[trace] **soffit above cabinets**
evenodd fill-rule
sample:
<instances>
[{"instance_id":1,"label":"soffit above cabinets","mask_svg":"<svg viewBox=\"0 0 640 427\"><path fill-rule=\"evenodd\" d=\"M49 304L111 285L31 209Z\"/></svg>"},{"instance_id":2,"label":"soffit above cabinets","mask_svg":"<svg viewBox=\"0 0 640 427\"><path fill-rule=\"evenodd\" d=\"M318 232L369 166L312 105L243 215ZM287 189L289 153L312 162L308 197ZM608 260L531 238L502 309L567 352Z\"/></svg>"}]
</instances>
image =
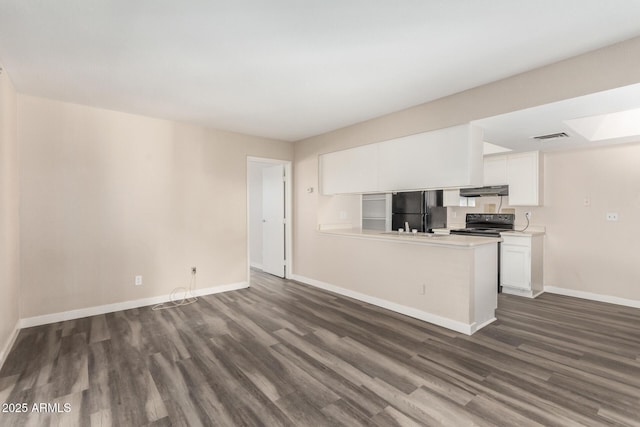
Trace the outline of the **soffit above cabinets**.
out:
<instances>
[{"instance_id":1,"label":"soffit above cabinets","mask_svg":"<svg viewBox=\"0 0 640 427\"><path fill-rule=\"evenodd\" d=\"M517 152L532 151L549 151L573 149L640 141L640 83L605 91L478 120L471 122L484 130L484 140L493 145ZM491 154L497 152L493 146L494 151L486 154ZM543 139L534 139L537 135Z\"/></svg>"}]
</instances>

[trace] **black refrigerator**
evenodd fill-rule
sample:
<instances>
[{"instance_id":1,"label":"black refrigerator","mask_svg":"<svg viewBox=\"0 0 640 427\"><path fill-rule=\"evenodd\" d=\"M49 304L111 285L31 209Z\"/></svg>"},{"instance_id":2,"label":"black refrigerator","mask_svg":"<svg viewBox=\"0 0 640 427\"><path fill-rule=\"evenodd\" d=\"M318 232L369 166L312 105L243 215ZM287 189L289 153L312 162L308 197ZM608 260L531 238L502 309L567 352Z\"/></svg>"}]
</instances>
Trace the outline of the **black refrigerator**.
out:
<instances>
[{"instance_id":1,"label":"black refrigerator","mask_svg":"<svg viewBox=\"0 0 640 427\"><path fill-rule=\"evenodd\" d=\"M394 193L392 197L392 230L404 229L407 221L411 229L416 229L420 232L430 232L435 228L446 228L447 212L446 207L443 207L443 190L432 190L430 191L419 191Z\"/></svg>"}]
</instances>

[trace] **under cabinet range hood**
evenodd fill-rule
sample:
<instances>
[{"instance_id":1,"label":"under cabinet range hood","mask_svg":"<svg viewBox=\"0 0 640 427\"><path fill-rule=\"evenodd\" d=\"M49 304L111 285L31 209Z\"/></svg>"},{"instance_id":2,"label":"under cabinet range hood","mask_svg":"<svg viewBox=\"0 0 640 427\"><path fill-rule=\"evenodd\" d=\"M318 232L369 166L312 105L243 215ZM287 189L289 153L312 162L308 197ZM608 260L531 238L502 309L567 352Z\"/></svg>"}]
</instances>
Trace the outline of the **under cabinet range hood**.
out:
<instances>
[{"instance_id":1,"label":"under cabinet range hood","mask_svg":"<svg viewBox=\"0 0 640 427\"><path fill-rule=\"evenodd\" d=\"M509 188L508 185L499 185L495 186L488 186L472 188L460 188L460 196L467 197L472 197L495 196L508 196L509 192Z\"/></svg>"}]
</instances>

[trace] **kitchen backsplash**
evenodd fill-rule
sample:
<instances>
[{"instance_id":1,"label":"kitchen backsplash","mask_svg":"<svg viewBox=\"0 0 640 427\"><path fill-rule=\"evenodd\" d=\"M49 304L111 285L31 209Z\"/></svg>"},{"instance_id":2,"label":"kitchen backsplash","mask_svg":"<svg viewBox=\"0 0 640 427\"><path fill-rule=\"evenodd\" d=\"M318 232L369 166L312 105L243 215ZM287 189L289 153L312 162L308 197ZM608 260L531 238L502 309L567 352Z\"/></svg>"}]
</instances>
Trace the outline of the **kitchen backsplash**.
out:
<instances>
[{"instance_id":1,"label":"kitchen backsplash","mask_svg":"<svg viewBox=\"0 0 640 427\"><path fill-rule=\"evenodd\" d=\"M508 204L508 197L503 197L501 205L499 197L480 197L476 199L476 207L448 207L447 224L449 228L461 228L465 226L465 217L467 213L502 213L510 213L515 214L515 229L523 229L527 224L525 216L525 212L531 212L531 219L529 227L538 231L544 231L544 207L510 207Z\"/></svg>"}]
</instances>

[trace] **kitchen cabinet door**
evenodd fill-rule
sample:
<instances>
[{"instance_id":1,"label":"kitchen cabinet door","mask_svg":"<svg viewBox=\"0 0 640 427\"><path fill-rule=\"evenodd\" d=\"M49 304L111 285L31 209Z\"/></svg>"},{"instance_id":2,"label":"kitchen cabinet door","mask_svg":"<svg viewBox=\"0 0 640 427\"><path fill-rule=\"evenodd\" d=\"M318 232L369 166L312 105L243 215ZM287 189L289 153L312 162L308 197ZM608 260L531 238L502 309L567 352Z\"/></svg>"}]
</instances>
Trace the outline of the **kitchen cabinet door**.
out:
<instances>
[{"instance_id":1,"label":"kitchen cabinet door","mask_svg":"<svg viewBox=\"0 0 640 427\"><path fill-rule=\"evenodd\" d=\"M371 144L350 149L324 154L319 157L320 184L321 192L325 195L376 192L378 187L378 144Z\"/></svg>"},{"instance_id":2,"label":"kitchen cabinet door","mask_svg":"<svg viewBox=\"0 0 640 427\"><path fill-rule=\"evenodd\" d=\"M540 158L540 152L532 152L512 154L507 156L507 182L509 186L509 206L540 206L542 199L542 162Z\"/></svg>"},{"instance_id":3,"label":"kitchen cabinet door","mask_svg":"<svg viewBox=\"0 0 640 427\"><path fill-rule=\"evenodd\" d=\"M379 143L379 185L381 191L404 191L428 189L442 189L469 186L478 186L482 184L482 130L474 126L467 124L408 136Z\"/></svg>"},{"instance_id":4,"label":"kitchen cabinet door","mask_svg":"<svg viewBox=\"0 0 640 427\"><path fill-rule=\"evenodd\" d=\"M503 293L511 294L533 298L543 292L543 235L539 234L534 235L525 233L519 234L512 233L502 233L503 243L501 244L500 277L500 282Z\"/></svg>"},{"instance_id":5,"label":"kitchen cabinet door","mask_svg":"<svg viewBox=\"0 0 640 427\"><path fill-rule=\"evenodd\" d=\"M530 274L531 264L531 252L529 247L503 244L502 246L501 273L501 283L503 287L507 287L525 290L531 290Z\"/></svg>"},{"instance_id":6,"label":"kitchen cabinet door","mask_svg":"<svg viewBox=\"0 0 640 427\"><path fill-rule=\"evenodd\" d=\"M503 155L499 156L484 157L484 185L486 186L503 185L508 184L507 173L507 156Z\"/></svg>"}]
</instances>

